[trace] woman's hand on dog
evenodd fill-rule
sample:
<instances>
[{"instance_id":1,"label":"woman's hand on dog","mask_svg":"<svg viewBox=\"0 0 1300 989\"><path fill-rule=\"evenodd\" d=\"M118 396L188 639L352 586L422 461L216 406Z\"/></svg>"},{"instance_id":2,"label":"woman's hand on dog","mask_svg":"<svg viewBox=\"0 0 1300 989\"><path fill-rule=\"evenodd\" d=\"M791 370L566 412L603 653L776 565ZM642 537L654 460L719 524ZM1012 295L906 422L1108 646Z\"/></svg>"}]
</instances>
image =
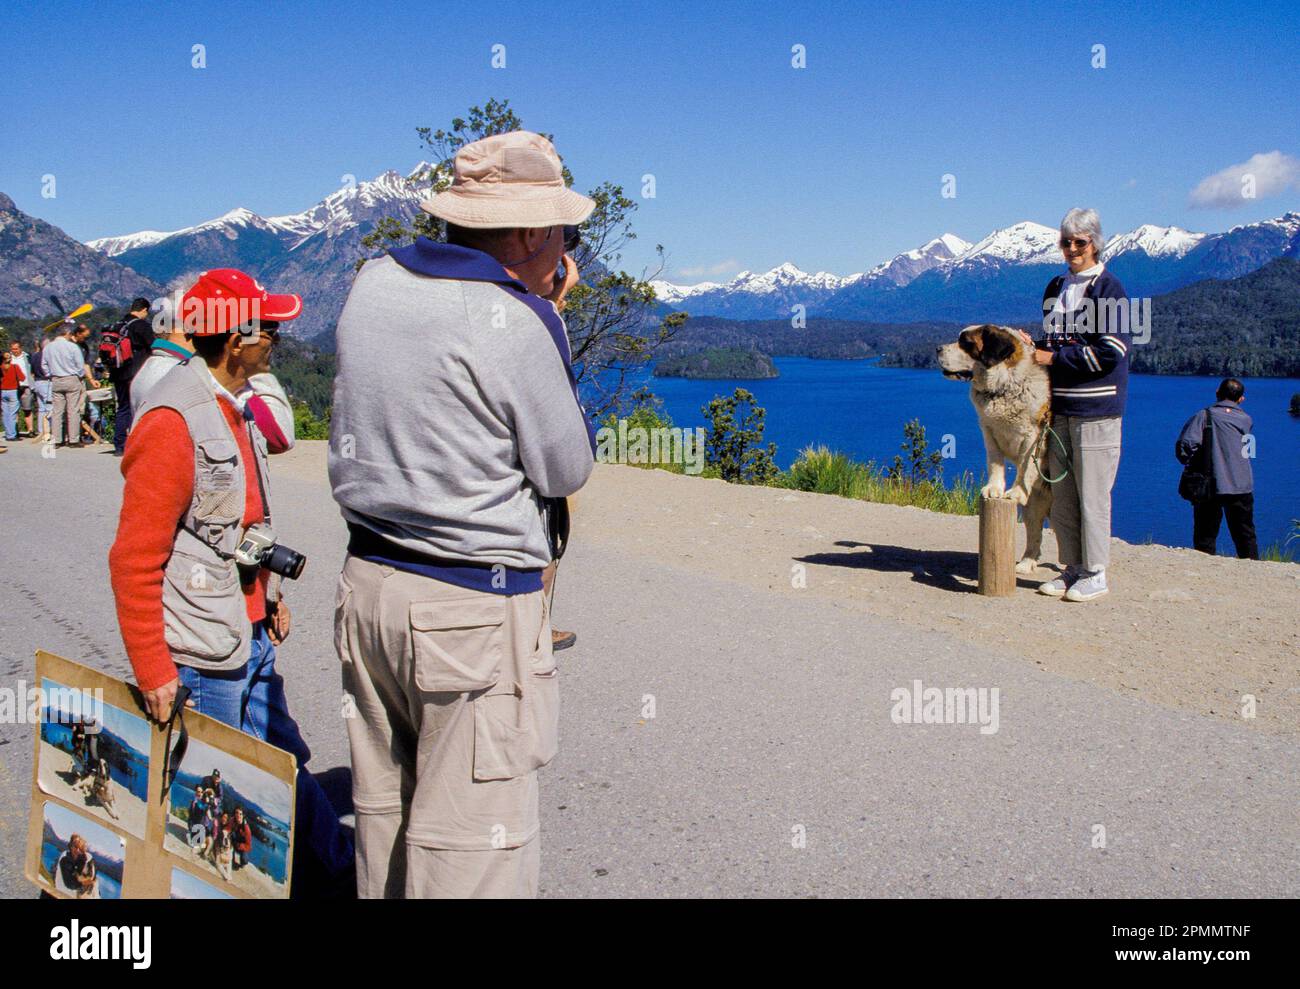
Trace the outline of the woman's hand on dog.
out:
<instances>
[{"instance_id":1,"label":"woman's hand on dog","mask_svg":"<svg viewBox=\"0 0 1300 989\"><path fill-rule=\"evenodd\" d=\"M1045 366L1050 365L1053 361L1054 355L1052 351L1048 350L1038 349L1034 341L1027 331L1022 329L1018 331L1025 342L1033 348L1033 358L1036 364Z\"/></svg>"}]
</instances>

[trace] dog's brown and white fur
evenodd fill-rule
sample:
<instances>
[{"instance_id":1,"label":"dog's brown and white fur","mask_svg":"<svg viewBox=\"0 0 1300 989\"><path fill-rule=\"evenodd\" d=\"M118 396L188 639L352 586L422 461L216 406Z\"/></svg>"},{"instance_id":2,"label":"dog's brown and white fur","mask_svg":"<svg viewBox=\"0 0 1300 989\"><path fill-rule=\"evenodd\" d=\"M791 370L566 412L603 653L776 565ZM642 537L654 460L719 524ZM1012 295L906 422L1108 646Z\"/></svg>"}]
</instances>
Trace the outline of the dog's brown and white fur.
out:
<instances>
[{"instance_id":1,"label":"dog's brown and white fur","mask_svg":"<svg viewBox=\"0 0 1300 989\"><path fill-rule=\"evenodd\" d=\"M1026 551L1017 565L1017 573L1031 573L1037 566L1041 551L1043 523L1051 508L1051 487L1040 473L1039 464L1044 464L1047 452L1047 427L1050 423L1050 387L1046 368L1034 362L1030 346L1016 330L984 323L964 328L956 342L938 348L938 362L946 378L971 381L970 397L978 415L986 449L988 483L980 491L985 498L1010 497L1023 508L1023 519L1026 529ZM1016 483L1007 491L1005 463L1008 459L1016 465Z\"/></svg>"}]
</instances>

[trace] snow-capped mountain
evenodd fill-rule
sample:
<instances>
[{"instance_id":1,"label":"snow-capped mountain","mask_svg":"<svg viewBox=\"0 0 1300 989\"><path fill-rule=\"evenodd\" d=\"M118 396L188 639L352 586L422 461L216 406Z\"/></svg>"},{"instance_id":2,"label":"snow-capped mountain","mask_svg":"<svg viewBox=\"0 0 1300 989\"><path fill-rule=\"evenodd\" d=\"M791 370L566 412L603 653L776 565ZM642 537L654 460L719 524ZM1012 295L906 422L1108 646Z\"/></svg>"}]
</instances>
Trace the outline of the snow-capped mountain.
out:
<instances>
[{"instance_id":1,"label":"snow-capped mountain","mask_svg":"<svg viewBox=\"0 0 1300 989\"><path fill-rule=\"evenodd\" d=\"M155 231L148 230L122 236L101 238L85 242L87 246L111 258L131 249L150 246L172 235L175 231Z\"/></svg>"},{"instance_id":2,"label":"snow-capped mountain","mask_svg":"<svg viewBox=\"0 0 1300 989\"><path fill-rule=\"evenodd\" d=\"M366 255L359 241L385 216L411 220L428 190L423 180L432 166L424 162L405 175L391 169L371 180L345 186L299 214L265 217L242 207L196 225L169 232L147 231L89 241L87 245L171 289L191 280L199 271L217 267L237 267L253 273L272 290L299 292L304 298L304 313L291 327L296 335L309 336L333 326L351 284L355 262Z\"/></svg>"},{"instance_id":3,"label":"snow-capped mountain","mask_svg":"<svg viewBox=\"0 0 1300 989\"><path fill-rule=\"evenodd\" d=\"M725 284L706 282L682 287L665 281L652 282L660 302L698 314L719 315L737 319L788 317L794 304L803 305L809 312L820 307L849 286L868 286L878 283L895 287L905 285L921 273L969 248L969 244L952 234L945 234L920 247L900 254L867 271L842 277L827 272L807 273L789 262L762 273L744 271Z\"/></svg>"},{"instance_id":4,"label":"snow-capped mountain","mask_svg":"<svg viewBox=\"0 0 1300 989\"><path fill-rule=\"evenodd\" d=\"M845 280L827 272L805 273L793 264L785 263L764 273L742 271L727 283L704 282L689 286L678 286L662 281L653 281L659 301L671 306L739 319L764 318L772 314L788 314L792 305L800 303L806 306L823 301L840 288Z\"/></svg>"},{"instance_id":5,"label":"snow-capped mountain","mask_svg":"<svg viewBox=\"0 0 1300 989\"><path fill-rule=\"evenodd\" d=\"M919 275L937 264L950 260L968 251L972 245L953 234L946 233L919 248L902 253L861 275L851 276L844 280L844 284L872 282L877 280L886 281L901 288Z\"/></svg>"},{"instance_id":6,"label":"snow-capped mountain","mask_svg":"<svg viewBox=\"0 0 1300 989\"><path fill-rule=\"evenodd\" d=\"M677 285L665 282L654 283L662 303L696 314L758 319L788 318L793 304L802 303L810 315L892 322L935 320L1023 322L1038 318L1038 301L1049 278L1063 268L1057 229L1028 220L993 231L972 245L949 233L861 273L842 277L823 272L810 277L789 263L760 276L746 272L726 284ZM1146 224L1108 240L1102 258L1134 297L1160 294L1205 278L1237 278L1280 256L1300 257L1300 213L1291 212L1277 218L1239 226L1216 235Z\"/></svg>"},{"instance_id":7,"label":"snow-capped mountain","mask_svg":"<svg viewBox=\"0 0 1300 989\"><path fill-rule=\"evenodd\" d=\"M1209 234L1192 232L1173 226L1163 227L1145 223L1132 231L1111 238L1107 243L1102 255L1103 262L1132 251L1140 251L1153 258L1162 257L1183 257L1201 243Z\"/></svg>"},{"instance_id":8,"label":"snow-capped mountain","mask_svg":"<svg viewBox=\"0 0 1300 989\"><path fill-rule=\"evenodd\" d=\"M965 320L1029 321L1037 318L1040 293L1052 275L1063 268L1056 228L1025 220L994 231L972 244L949 232L862 271L844 276L826 272L807 273L790 262L764 272L744 271L727 281L687 284L653 281L661 307L737 319L789 318L794 305L803 305L809 315L884 321ZM89 241L90 247L162 285L173 287L209 267L236 266L253 272L273 290L298 291L305 297L304 315L291 327L295 334L312 335L333 326L351 283L356 262L366 254L359 242L385 216L410 221L427 192L428 162L403 175L393 170L336 191L300 213L265 218L242 207L195 226L169 232L147 231ZM1254 271L1276 257L1300 255L1300 212L1211 234L1148 224L1109 239L1102 257L1134 297L1160 294L1205 278L1233 278Z\"/></svg>"}]
</instances>

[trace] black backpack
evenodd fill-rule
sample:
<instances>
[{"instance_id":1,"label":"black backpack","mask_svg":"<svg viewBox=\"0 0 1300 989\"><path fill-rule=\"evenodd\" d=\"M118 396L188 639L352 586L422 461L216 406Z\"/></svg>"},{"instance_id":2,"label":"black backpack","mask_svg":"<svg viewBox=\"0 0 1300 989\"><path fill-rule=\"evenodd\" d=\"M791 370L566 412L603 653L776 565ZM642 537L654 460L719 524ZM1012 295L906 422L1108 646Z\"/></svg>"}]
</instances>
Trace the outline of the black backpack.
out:
<instances>
[{"instance_id":1,"label":"black backpack","mask_svg":"<svg viewBox=\"0 0 1300 989\"><path fill-rule=\"evenodd\" d=\"M1212 462L1212 411L1207 409L1201 444L1184 469L1179 482L1178 492L1181 497L1194 505L1207 502L1215 496L1216 490Z\"/></svg>"}]
</instances>

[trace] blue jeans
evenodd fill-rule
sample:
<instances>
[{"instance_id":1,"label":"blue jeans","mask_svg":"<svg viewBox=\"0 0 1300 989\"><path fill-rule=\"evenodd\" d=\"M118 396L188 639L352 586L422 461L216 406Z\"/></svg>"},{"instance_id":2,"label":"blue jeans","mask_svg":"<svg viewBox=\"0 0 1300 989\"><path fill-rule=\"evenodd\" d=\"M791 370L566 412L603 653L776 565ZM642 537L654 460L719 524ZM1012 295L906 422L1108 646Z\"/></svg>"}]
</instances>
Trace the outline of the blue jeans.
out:
<instances>
[{"instance_id":1,"label":"blue jeans","mask_svg":"<svg viewBox=\"0 0 1300 989\"><path fill-rule=\"evenodd\" d=\"M0 408L2 414L4 437L10 440L17 440L16 418L19 406L18 390L0 390Z\"/></svg>"},{"instance_id":2,"label":"blue jeans","mask_svg":"<svg viewBox=\"0 0 1300 989\"><path fill-rule=\"evenodd\" d=\"M225 672L202 672L186 666L179 667L180 682L189 688L196 710L293 754L300 770L297 781L293 887L295 896L312 889L335 887L350 876L354 855L352 843L321 786L306 769L311 753L288 709L283 680L274 667L276 653L264 623L256 623L248 662L237 670Z\"/></svg>"}]
</instances>

